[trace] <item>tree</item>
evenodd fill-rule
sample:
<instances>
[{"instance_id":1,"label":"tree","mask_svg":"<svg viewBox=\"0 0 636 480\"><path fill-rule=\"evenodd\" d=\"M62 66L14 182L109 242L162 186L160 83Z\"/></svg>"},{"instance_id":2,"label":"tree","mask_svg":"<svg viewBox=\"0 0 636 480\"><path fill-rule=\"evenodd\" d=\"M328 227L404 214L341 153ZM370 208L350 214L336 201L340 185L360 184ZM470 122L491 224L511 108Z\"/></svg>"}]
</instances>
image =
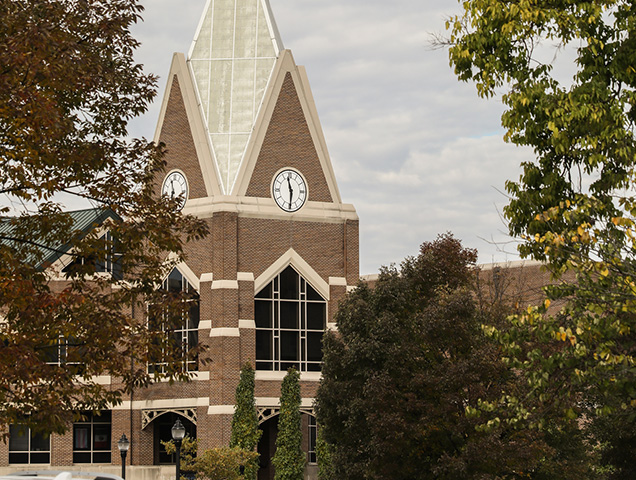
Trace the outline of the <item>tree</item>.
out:
<instances>
[{"instance_id":1,"label":"tree","mask_svg":"<svg viewBox=\"0 0 636 480\"><path fill-rule=\"evenodd\" d=\"M506 110L501 119L507 141L534 148L537 161L525 163L519 181L506 184L512 199L504 211L512 234L521 238L520 253L544 261L562 284L546 289L547 301L566 300L566 306L555 316L539 308L515 319L509 331L498 335L517 367L528 372L534 394L543 404L533 417L535 422L554 414L588 419L586 424L610 429L604 435L593 429L597 438L612 436L618 427L634 430L636 423L636 356L635 223L636 205L629 191L634 186L636 99L634 24L636 17L632 2L620 0L553 2L502 2L494 0L470 0L463 3L463 14L450 20L451 40L450 59L460 80L475 81L479 95L489 97L503 87ZM613 478L631 478L634 474L614 463L609 458L633 458L636 453L632 442L622 442L623 454L602 455L616 471ZM573 76L563 81L555 73L554 65L564 66Z\"/></svg>"},{"instance_id":2,"label":"tree","mask_svg":"<svg viewBox=\"0 0 636 480\"><path fill-rule=\"evenodd\" d=\"M13 215L0 220L0 404L0 425L20 423L39 431L63 432L79 410L95 411L118 404L126 392L152 382L145 365L161 353L169 366L165 372L155 374L155 378L186 379L179 345L171 345L163 333L150 331L141 318L148 304L173 313L165 317L178 320L184 297L159 291L163 276L182 258L184 242L202 237L206 231L203 222L181 215L175 207L178 199L156 198L156 182L164 167L162 148L143 139L128 139L127 121L147 110L148 102L154 97L156 80L132 60L137 43L130 34L130 25L140 20L141 6L136 0L0 0L0 175L0 193L3 197L0 215ZM86 228L78 228L77 216L64 210L66 201L81 198L94 208ZM74 260L65 272L51 271L51 260L68 253ZM104 387L94 380L103 374L122 381ZM57 364L63 363L66 369L50 363L52 350ZM105 271L115 258L116 270ZM174 254L166 262L167 251Z\"/></svg>"},{"instance_id":3,"label":"tree","mask_svg":"<svg viewBox=\"0 0 636 480\"><path fill-rule=\"evenodd\" d=\"M459 241L448 234L422 245L418 256L405 259L400 268L394 266L382 269L376 285L372 288L363 283L342 303L336 315L338 334L330 333L325 336L323 375L317 397L317 415L325 439L331 446L331 458L337 478L360 479L478 479L513 478L545 478L538 475L548 465L559 464L553 457L553 448L543 434L515 427L505 416L479 409L484 401L499 399L504 391L522 394L526 391L525 380L517 376L502 362L500 349L481 329L502 324L508 310L499 305L477 307L477 297L474 290L476 252L462 247ZM582 478L580 464L565 467L561 464L560 478Z\"/></svg>"},{"instance_id":4,"label":"tree","mask_svg":"<svg viewBox=\"0 0 636 480\"><path fill-rule=\"evenodd\" d=\"M241 473L241 466L247 471L247 466L258 461L258 453L237 447L220 447L207 450L197 457L197 440L186 436L183 441L181 452L182 472L192 473L200 480L243 480L249 478ZM176 446L173 440L161 442L169 455L176 453ZM188 478L182 475L182 479Z\"/></svg>"},{"instance_id":5,"label":"tree","mask_svg":"<svg viewBox=\"0 0 636 480\"><path fill-rule=\"evenodd\" d=\"M232 426L230 442L230 447L237 447L250 452L255 451L262 433L259 427L254 394L255 384L255 372L251 365L252 364L246 363L241 370L239 383L236 390L235 407L235 411L232 420ZM255 480L258 473L258 454L254 461L246 466L245 474L245 478Z\"/></svg>"},{"instance_id":6,"label":"tree","mask_svg":"<svg viewBox=\"0 0 636 480\"><path fill-rule=\"evenodd\" d=\"M275 470L275 480L302 480L304 477L305 455L302 449L301 414L300 409L301 402L300 389L300 373L291 367L282 381L280 402L281 406L278 425L278 434L276 440L276 450L272 460Z\"/></svg>"}]
</instances>

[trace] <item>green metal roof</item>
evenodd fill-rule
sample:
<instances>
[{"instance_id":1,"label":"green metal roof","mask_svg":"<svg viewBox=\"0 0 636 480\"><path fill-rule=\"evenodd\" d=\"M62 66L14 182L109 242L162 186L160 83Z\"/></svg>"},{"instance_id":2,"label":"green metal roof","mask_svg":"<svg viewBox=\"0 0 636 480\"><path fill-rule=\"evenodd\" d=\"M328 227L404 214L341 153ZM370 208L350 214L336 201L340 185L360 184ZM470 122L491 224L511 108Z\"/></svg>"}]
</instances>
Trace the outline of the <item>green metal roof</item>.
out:
<instances>
[{"instance_id":1,"label":"green metal roof","mask_svg":"<svg viewBox=\"0 0 636 480\"><path fill-rule=\"evenodd\" d=\"M71 232L79 232L83 235L104 223L107 218L118 220L122 219L110 209L106 208L92 208L88 209L66 212L62 212L69 215L72 221ZM43 256L38 265L49 265L57 260L70 249L70 241L64 244L52 245L41 245L37 246ZM0 219L0 244L10 246L16 242L11 238L15 227L15 223L13 223L21 217L5 217ZM31 239L35 244L39 243L37 239Z\"/></svg>"}]
</instances>

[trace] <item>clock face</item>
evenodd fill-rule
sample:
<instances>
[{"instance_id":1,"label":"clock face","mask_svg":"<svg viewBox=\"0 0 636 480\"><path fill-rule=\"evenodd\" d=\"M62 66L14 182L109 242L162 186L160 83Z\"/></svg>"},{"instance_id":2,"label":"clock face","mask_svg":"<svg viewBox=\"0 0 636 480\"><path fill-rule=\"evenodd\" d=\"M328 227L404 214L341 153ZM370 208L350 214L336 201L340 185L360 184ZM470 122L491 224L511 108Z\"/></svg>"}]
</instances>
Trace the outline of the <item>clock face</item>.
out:
<instances>
[{"instance_id":1,"label":"clock face","mask_svg":"<svg viewBox=\"0 0 636 480\"><path fill-rule=\"evenodd\" d=\"M173 199L177 199L178 203L178 209L181 210L184 206L188 198L188 185L184 174L179 171L171 171L166 177L163 183L162 190L162 195L166 195Z\"/></svg>"},{"instance_id":2,"label":"clock face","mask_svg":"<svg viewBox=\"0 0 636 480\"><path fill-rule=\"evenodd\" d=\"M307 196L307 187L304 179L297 171L290 169L285 169L275 176L272 188L273 197L279 207L287 212L294 212L300 209L305 203Z\"/></svg>"}]
</instances>

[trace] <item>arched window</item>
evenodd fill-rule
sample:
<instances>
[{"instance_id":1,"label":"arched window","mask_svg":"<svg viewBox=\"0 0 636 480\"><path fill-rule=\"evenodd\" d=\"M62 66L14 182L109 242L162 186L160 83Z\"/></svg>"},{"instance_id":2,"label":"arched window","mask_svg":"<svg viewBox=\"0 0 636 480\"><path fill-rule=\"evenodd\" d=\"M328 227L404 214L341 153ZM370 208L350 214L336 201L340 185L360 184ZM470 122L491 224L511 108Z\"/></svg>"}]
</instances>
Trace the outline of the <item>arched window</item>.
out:
<instances>
[{"instance_id":1,"label":"arched window","mask_svg":"<svg viewBox=\"0 0 636 480\"><path fill-rule=\"evenodd\" d=\"M326 325L326 301L315 289L289 265L255 296L256 350L256 370L284 371L291 367L295 367L300 371L320 371L322 358L322 338Z\"/></svg>"},{"instance_id":2,"label":"arched window","mask_svg":"<svg viewBox=\"0 0 636 480\"><path fill-rule=\"evenodd\" d=\"M162 287L164 291L177 293L182 292L186 294L184 297L188 307L183 309L180 322L167 322L167 311L162 311L156 316L151 315L149 319L149 327L161 329L170 334L176 348L180 349L183 360L183 366L186 371L198 371L198 358L190 352L198 345L198 331L200 316L200 301L199 294L176 267L164 281ZM148 365L150 373L166 371L166 363L164 358Z\"/></svg>"}]
</instances>

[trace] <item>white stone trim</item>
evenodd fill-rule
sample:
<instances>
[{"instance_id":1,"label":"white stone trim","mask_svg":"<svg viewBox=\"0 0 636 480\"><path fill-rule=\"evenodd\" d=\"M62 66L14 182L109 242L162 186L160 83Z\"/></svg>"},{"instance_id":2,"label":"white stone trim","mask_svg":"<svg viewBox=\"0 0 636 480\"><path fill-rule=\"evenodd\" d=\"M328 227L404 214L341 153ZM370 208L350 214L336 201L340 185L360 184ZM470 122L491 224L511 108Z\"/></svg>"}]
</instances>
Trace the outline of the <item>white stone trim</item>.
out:
<instances>
[{"instance_id":1,"label":"white stone trim","mask_svg":"<svg viewBox=\"0 0 636 480\"><path fill-rule=\"evenodd\" d=\"M204 330L211 329L212 327L212 320L204 320L199 322L198 330Z\"/></svg>"},{"instance_id":2,"label":"white stone trim","mask_svg":"<svg viewBox=\"0 0 636 480\"><path fill-rule=\"evenodd\" d=\"M133 410L150 409L186 408L192 408L200 406L209 406L210 402L209 397L201 397L197 398L171 399L141 400L133 401L131 406L131 401L124 401L120 404L111 408L114 410L128 410L132 408Z\"/></svg>"},{"instance_id":3,"label":"white stone trim","mask_svg":"<svg viewBox=\"0 0 636 480\"><path fill-rule=\"evenodd\" d=\"M239 320L239 329L256 329L255 320Z\"/></svg>"},{"instance_id":4,"label":"white stone trim","mask_svg":"<svg viewBox=\"0 0 636 480\"><path fill-rule=\"evenodd\" d=\"M212 282L211 289L214 290L223 289L227 289L238 290L239 286L237 280L216 280Z\"/></svg>"},{"instance_id":5,"label":"white stone trim","mask_svg":"<svg viewBox=\"0 0 636 480\"><path fill-rule=\"evenodd\" d=\"M336 331L338 330L337 323L335 322L328 322L327 325L327 330L330 331Z\"/></svg>"},{"instance_id":6,"label":"white stone trim","mask_svg":"<svg viewBox=\"0 0 636 480\"><path fill-rule=\"evenodd\" d=\"M270 381L282 381L288 372L284 371L260 371L256 370L255 373L255 380ZM300 381L320 381L322 376L321 372L300 372Z\"/></svg>"},{"instance_id":7,"label":"white stone trim","mask_svg":"<svg viewBox=\"0 0 636 480\"><path fill-rule=\"evenodd\" d=\"M255 402L257 407L280 407L280 398L276 397L255 397ZM310 397L302 397L301 400L301 408L309 408L314 406L315 399Z\"/></svg>"},{"instance_id":8,"label":"white stone trim","mask_svg":"<svg viewBox=\"0 0 636 480\"><path fill-rule=\"evenodd\" d=\"M344 277L329 277L329 285L332 286L347 286L347 279Z\"/></svg>"},{"instance_id":9,"label":"white stone trim","mask_svg":"<svg viewBox=\"0 0 636 480\"><path fill-rule=\"evenodd\" d=\"M237 275L237 281L254 281L255 278L253 273L251 272L238 272Z\"/></svg>"},{"instance_id":10,"label":"white stone trim","mask_svg":"<svg viewBox=\"0 0 636 480\"><path fill-rule=\"evenodd\" d=\"M201 275L200 280L201 283L206 282L213 282L213 273L205 273Z\"/></svg>"},{"instance_id":11,"label":"white stone trim","mask_svg":"<svg viewBox=\"0 0 636 480\"><path fill-rule=\"evenodd\" d=\"M194 215L200 218L209 218L218 212L236 212L240 217L249 218L287 220L328 223L342 223L346 220L355 221L359 219L355 209L352 204L337 204L325 202L308 201L299 212L287 213L280 209L272 198L249 197L239 196L225 196L219 196L189 200L183 210L184 214Z\"/></svg>"},{"instance_id":12,"label":"white stone trim","mask_svg":"<svg viewBox=\"0 0 636 480\"><path fill-rule=\"evenodd\" d=\"M254 291L258 292L268 284L277 275L289 265L292 265L305 280L310 283L313 288L317 290L320 295L328 301L330 298L329 286L311 266L292 248L291 248L271 265L255 280Z\"/></svg>"},{"instance_id":13,"label":"white stone trim","mask_svg":"<svg viewBox=\"0 0 636 480\"><path fill-rule=\"evenodd\" d=\"M240 337L240 332L239 328L211 328L209 336L212 337Z\"/></svg>"},{"instance_id":14,"label":"white stone trim","mask_svg":"<svg viewBox=\"0 0 636 480\"><path fill-rule=\"evenodd\" d=\"M212 405L208 407L208 415L233 415L235 411L235 405Z\"/></svg>"}]
</instances>

